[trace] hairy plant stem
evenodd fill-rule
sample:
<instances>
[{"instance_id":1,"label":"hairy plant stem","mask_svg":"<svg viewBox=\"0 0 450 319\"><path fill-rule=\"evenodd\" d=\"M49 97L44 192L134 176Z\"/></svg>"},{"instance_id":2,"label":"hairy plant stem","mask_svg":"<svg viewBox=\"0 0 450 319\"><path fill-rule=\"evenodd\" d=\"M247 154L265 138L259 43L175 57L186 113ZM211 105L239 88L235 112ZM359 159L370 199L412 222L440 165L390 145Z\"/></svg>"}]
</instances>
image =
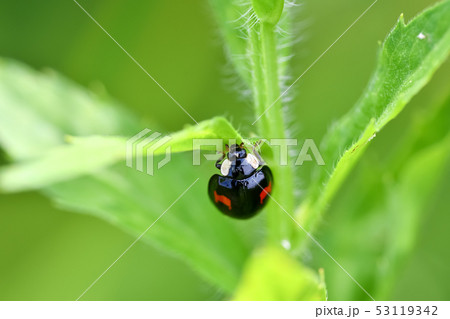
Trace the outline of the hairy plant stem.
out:
<instances>
[{"instance_id":1,"label":"hairy plant stem","mask_svg":"<svg viewBox=\"0 0 450 319\"><path fill-rule=\"evenodd\" d=\"M255 27L249 30L250 43L250 47L249 51L250 55L252 71L252 82L255 113L257 117L264 112L266 105L265 82L264 73L262 67L262 61L261 46L259 37L259 33ZM262 116L257 123L258 132L261 134L263 133L265 129L269 127L266 116Z\"/></svg>"},{"instance_id":2,"label":"hairy plant stem","mask_svg":"<svg viewBox=\"0 0 450 319\"><path fill-rule=\"evenodd\" d=\"M261 136L265 136L272 138L282 139L286 138L285 127L282 111L282 103L280 98L280 82L278 70L278 57L276 47L275 26L269 23L261 22L259 25L259 35L256 29L250 30L250 36L251 54L253 73L253 89L256 115L261 117L258 121L258 129ZM273 199L267 209L268 238L269 243L278 245L284 240L290 240L292 233L292 222L283 210L284 208L289 214L293 213L294 204L293 197L293 173L290 166L284 166L280 165L280 147L273 147L273 158L270 159L266 158L270 165L274 175L274 185ZM283 208L279 208L280 204Z\"/></svg>"}]
</instances>

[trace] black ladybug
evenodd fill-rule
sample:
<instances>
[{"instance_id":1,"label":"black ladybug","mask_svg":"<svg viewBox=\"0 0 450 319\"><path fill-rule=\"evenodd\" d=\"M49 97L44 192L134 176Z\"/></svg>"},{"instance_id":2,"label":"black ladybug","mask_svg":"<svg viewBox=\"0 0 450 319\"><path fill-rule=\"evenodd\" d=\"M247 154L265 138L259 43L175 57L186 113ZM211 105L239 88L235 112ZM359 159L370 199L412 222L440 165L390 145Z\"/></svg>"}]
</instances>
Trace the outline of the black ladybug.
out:
<instances>
[{"instance_id":1,"label":"black ladybug","mask_svg":"<svg viewBox=\"0 0 450 319\"><path fill-rule=\"evenodd\" d=\"M273 184L273 179L271 171L269 167L264 165L259 155L255 152L256 156L246 151L243 142L239 145L235 144L230 147L227 146L227 152L222 155L216 163L216 167L221 170L221 175L217 174L213 175L209 181L208 192L210 198L217 208L224 214L234 218L243 219L247 219L252 217L258 213L265 205L272 190Z\"/></svg>"}]
</instances>

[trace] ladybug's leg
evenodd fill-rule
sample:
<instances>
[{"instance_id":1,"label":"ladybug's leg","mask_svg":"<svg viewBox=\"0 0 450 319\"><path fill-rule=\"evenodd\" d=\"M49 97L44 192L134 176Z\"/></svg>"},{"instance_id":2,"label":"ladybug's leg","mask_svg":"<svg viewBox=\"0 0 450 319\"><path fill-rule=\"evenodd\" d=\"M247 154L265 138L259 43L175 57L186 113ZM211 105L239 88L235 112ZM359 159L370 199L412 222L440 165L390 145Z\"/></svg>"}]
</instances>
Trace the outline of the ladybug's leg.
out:
<instances>
[{"instance_id":1,"label":"ladybug's leg","mask_svg":"<svg viewBox=\"0 0 450 319\"><path fill-rule=\"evenodd\" d=\"M254 149L256 147L258 147L259 148L261 144L264 144L262 143L266 140L261 139L257 141L253 144Z\"/></svg>"}]
</instances>

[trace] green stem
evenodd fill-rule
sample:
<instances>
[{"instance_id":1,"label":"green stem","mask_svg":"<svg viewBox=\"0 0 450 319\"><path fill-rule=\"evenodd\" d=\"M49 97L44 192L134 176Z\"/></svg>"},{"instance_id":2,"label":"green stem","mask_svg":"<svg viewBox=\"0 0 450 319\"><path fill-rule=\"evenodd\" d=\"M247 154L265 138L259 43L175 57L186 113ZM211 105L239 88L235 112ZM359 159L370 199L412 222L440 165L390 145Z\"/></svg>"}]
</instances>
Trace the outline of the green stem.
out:
<instances>
[{"instance_id":1,"label":"green stem","mask_svg":"<svg viewBox=\"0 0 450 319\"><path fill-rule=\"evenodd\" d=\"M266 101L266 105L265 110L267 110L261 118L265 118L269 125L265 128L268 129L267 135L273 138L285 138L284 120L282 114L282 102L280 96L279 78L278 69L278 59L276 50L275 27L268 23L260 23L260 31L262 54L264 73ZM259 116L263 113L257 115Z\"/></svg>"},{"instance_id":2,"label":"green stem","mask_svg":"<svg viewBox=\"0 0 450 319\"><path fill-rule=\"evenodd\" d=\"M260 133L271 138L277 138L282 139L286 138L285 129L285 124L282 112L282 102L280 96L280 84L278 66L278 59L276 47L275 26L266 22L261 22L259 38L262 58L259 65L262 63L262 73L257 64L254 65L254 74L255 88L258 94L255 97L255 103L261 103L263 100L263 108L259 105L256 106L258 116L262 115L258 122ZM285 213L293 214L294 203L293 198L293 173L290 166L280 166L280 147L273 147L273 157L270 162L274 177L274 185L273 199L267 210L268 236L268 242L278 245L285 239L291 238L293 228L292 221ZM253 43L256 31L252 31L251 39Z\"/></svg>"},{"instance_id":3,"label":"green stem","mask_svg":"<svg viewBox=\"0 0 450 319\"><path fill-rule=\"evenodd\" d=\"M259 115L263 113L266 106L265 85L264 72L263 74L262 63L261 48L259 34L255 27L250 29L249 33L250 43L249 53L250 55L252 70L252 85L254 101L255 110L255 114ZM267 118L263 116L257 123L257 127L260 134L269 126L267 122Z\"/></svg>"}]
</instances>

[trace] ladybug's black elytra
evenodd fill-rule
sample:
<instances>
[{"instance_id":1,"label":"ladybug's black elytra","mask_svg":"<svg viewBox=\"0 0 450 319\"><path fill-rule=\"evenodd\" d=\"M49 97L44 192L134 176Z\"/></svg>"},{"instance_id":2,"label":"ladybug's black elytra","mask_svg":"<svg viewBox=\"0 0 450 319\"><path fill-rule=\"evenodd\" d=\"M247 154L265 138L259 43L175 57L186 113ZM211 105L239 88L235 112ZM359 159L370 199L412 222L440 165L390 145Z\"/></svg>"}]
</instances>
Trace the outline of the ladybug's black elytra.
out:
<instances>
[{"instance_id":1,"label":"ladybug's black elytra","mask_svg":"<svg viewBox=\"0 0 450 319\"><path fill-rule=\"evenodd\" d=\"M239 145L235 144L230 147L227 146L227 153L225 153L216 161L216 167L221 170L221 175L217 174L213 175L209 181L208 192L210 198L216 207L224 214L231 217L241 219L247 219L256 215L264 206L268 200L273 187L273 177L270 168L264 164L257 152L253 155L246 150L243 143Z\"/></svg>"}]
</instances>

